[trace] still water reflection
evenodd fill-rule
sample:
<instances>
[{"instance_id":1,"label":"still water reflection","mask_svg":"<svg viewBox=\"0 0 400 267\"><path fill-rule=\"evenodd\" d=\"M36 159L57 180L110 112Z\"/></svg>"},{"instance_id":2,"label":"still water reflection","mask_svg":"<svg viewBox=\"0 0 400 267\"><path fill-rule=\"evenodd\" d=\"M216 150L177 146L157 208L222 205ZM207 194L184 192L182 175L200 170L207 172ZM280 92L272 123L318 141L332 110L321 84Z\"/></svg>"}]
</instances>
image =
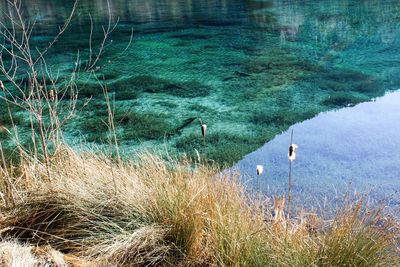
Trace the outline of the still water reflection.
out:
<instances>
[{"instance_id":1,"label":"still water reflection","mask_svg":"<svg viewBox=\"0 0 400 267\"><path fill-rule=\"evenodd\" d=\"M337 196L342 197L345 192L350 194L367 192L369 197L394 207L400 207L400 171L399 167L400 157L400 122L400 92L395 92L378 99L374 102L364 103L354 107L321 114L314 118L291 126L294 131L294 142L299 146L296 159L293 164L293 187L297 201L304 203L311 199L318 199L307 203L322 203L323 197L328 196L330 200ZM272 140L256 151L248 155L233 168L240 169L244 180L248 180L257 186L256 181L260 183L261 190L268 194L273 194L277 192L284 193L287 186L288 165L287 160L287 150L290 140L290 131L286 131ZM261 177L256 178L255 171L255 166L263 163L265 171Z\"/></svg>"}]
</instances>

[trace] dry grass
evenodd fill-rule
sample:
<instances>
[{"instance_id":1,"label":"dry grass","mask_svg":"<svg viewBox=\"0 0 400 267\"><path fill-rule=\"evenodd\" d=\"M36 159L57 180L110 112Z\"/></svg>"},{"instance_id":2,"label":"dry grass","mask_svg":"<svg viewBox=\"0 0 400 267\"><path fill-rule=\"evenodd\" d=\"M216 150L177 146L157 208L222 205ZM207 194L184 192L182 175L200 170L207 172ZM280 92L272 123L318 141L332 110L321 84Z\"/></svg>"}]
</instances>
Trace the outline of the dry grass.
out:
<instances>
[{"instance_id":1,"label":"dry grass","mask_svg":"<svg viewBox=\"0 0 400 267\"><path fill-rule=\"evenodd\" d=\"M71 266L319 266L400 266L395 240L399 234L399 229L394 222L368 210L360 202L344 207L332 221L323 221L315 216L299 214L298 218L288 222L281 216L272 217L269 209L261 209L259 204L249 200L234 175L222 174L218 168L171 160L167 162L149 154L141 156L139 160L118 165L106 157L89 154L79 154L66 149L52 157L49 168L34 159L27 160L16 169L3 169L0 173L4 198L0 216L0 230L3 241L11 238L54 253L64 253L62 259ZM18 260L19 251L33 251L27 246L1 244L0 251L3 262L9 255ZM25 252L26 258L20 259L33 262L39 257ZM276 198L275 213L283 212L283 205ZM5 253L4 246L17 248L15 253ZM63 266L61 262L50 264L46 266ZM15 266L10 263L1 266Z\"/></svg>"},{"instance_id":2,"label":"dry grass","mask_svg":"<svg viewBox=\"0 0 400 267\"><path fill-rule=\"evenodd\" d=\"M15 240L13 241L4 241L0 243L0 266L4 266L6 267L10 266L15 267L52 267L50 266L64 267L71 266L64 260L64 255L48 246L45 246L40 248L24 244L20 244Z\"/></svg>"}]
</instances>

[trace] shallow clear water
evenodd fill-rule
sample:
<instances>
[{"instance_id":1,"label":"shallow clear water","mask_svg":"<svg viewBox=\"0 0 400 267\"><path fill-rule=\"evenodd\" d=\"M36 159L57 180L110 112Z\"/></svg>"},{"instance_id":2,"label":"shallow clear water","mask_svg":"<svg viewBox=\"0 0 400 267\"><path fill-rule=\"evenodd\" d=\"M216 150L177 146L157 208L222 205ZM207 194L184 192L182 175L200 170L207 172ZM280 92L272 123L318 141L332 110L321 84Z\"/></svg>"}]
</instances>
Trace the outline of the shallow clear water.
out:
<instances>
[{"instance_id":1,"label":"shallow clear water","mask_svg":"<svg viewBox=\"0 0 400 267\"><path fill-rule=\"evenodd\" d=\"M195 150L202 151L202 141L197 118L201 118L208 125L207 144L207 157L218 162L231 164L258 148L295 123L311 118L322 112L364 102L400 87L400 7L397 0L379 1L375 0L277 1L232 0L135 0L131 1L113 0L110 6L114 22L119 18L119 24L107 43L107 51L99 63L97 71L103 78L115 98L116 116L121 147L126 155L145 147L195 155ZM84 66L88 51L88 41L90 25L89 12L95 25L93 43L101 42L101 26L107 23L107 1L81 0L70 27L48 56L48 63L60 77L68 75L74 65L78 49ZM98 144L107 141L107 128L103 122L107 118L101 89L93 78L81 71L78 82L81 102L94 95L90 104L66 128L66 135L71 143L79 143L81 139ZM40 48L50 40L49 35L55 32L65 19L72 5L69 1L24 1L26 8L25 16L36 19L36 29L31 41ZM132 28L134 33L130 47L125 51ZM6 1L1 1L1 10L7 10ZM7 21L6 17L1 15L0 20Z\"/></svg>"},{"instance_id":2,"label":"shallow clear water","mask_svg":"<svg viewBox=\"0 0 400 267\"><path fill-rule=\"evenodd\" d=\"M367 193L369 199L394 207L400 207L400 171L399 167L400 157L400 143L399 139L400 127L400 92L388 94L374 102L363 103L356 106L320 114L315 118L293 125L291 129L279 135L259 149L246 156L233 167L234 170L239 170L242 176L243 181L250 184L250 188L256 188L268 195L279 193L285 193L287 187L288 167L287 151L290 143L291 130L295 131L293 142L299 146L292 167L293 192L296 200L302 203L319 203L323 205L324 196L331 200L337 197L340 201L346 192L351 197L355 194ZM265 171L260 177L256 176L256 165L263 165Z\"/></svg>"}]
</instances>

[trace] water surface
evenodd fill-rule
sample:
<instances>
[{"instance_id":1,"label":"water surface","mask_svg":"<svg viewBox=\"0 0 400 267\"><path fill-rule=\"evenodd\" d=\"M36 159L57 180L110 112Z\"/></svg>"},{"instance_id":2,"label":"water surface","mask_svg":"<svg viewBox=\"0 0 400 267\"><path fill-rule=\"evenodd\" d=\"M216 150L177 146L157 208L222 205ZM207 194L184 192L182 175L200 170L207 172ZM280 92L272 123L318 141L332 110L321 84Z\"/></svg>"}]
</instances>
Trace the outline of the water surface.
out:
<instances>
[{"instance_id":1,"label":"water surface","mask_svg":"<svg viewBox=\"0 0 400 267\"><path fill-rule=\"evenodd\" d=\"M299 147L296 152L296 159L292 164L294 198L301 203L318 203L322 205L325 197L332 201L337 197L340 201L346 193L351 197L367 193L369 199L382 204L400 208L400 171L399 167L400 157L400 142L399 138L400 128L400 92L388 94L374 102L364 103L357 106L320 114L315 118L293 125L294 141ZM285 194L287 186L288 168L287 150L290 143L291 129L279 135L259 149L246 156L233 167L241 172L244 181L268 195L272 195L276 193ZM255 176L255 165L264 165L265 171L260 177Z\"/></svg>"},{"instance_id":2,"label":"water surface","mask_svg":"<svg viewBox=\"0 0 400 267\"><path fill-rule=\"evenodd\" d=\"M311 118L321 112L352 105L370 100L400 86L400 8L398 1L354 0L298 1L212 0L162 0L134 1L110 0L111 22L120 22L106 44L107 50L95 68L102 81L106 83L115 102L116 121L122 150L126 155L144 148L167 149L171 153L196 155L195 150L201 151L202 145L198 117L208 124L207 145L207 157L217 162L231 164L258 148L295 123ZM95 53L102 36L102 27L108 23L107 1L81 0L69 28L49 53L47 59L49 64L61 81L69 75L76 62L84 68L87 61L91 14L94 26L93 47ZM77 83L80 90L80 104L92 97L90 105L78 113L65 130L65 135L71 144L83 141L95 144L107 142L109 135L105 123L107 116L102 91L96 80L84 71L80 71ZM36 29L32 36L32 44L40 48L49 42L51 36L68 16L72 6L70 1L24 1L25 17L36 22ZM29 130L27 120L21 119L19 128ZM2 11L8 12L9 8L5 0L0 5ZM133 29L133 39L128 49L124 51ZM79 49L80 61L75 61ZM0 21L8 21L3 14Z\"/></svg>"}]
</instances>

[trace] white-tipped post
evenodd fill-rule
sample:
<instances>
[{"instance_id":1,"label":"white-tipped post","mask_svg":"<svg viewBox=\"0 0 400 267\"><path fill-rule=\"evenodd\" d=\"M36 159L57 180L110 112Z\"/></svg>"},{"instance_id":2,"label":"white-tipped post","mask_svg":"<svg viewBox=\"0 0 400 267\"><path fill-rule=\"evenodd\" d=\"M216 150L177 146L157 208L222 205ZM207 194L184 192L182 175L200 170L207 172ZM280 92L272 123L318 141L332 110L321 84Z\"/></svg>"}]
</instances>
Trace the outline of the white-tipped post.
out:
<instances>
[{"instance_id":1,"label":"white-tipped post","mask_svg":"<svg viewBox=\"0 0 400 267\"><path fill-rule=\"evenodd\" d=\"M206 124L201 124L201 132L204 139L206 135L207 125Z\"/></svg>"},{"instance_id":2,"label":"white-tipped post","mask_svg":"<svg viewBox=\"0 0 400 267\"><path fill-rule=\"evenodd\" d=\"M291 161L295 160L296 156L295 150L299 147L295 144L292 144L289 146L288 159Z\"/></svg>"},{"instance_id":3,"label":"white-tipped post","mask_svg":"<svg viewBox=\"0 0 400 267\"><path fill-rule=\"evenodd\" d=\"M201 130L201 134L203 138L203 152L205 160L206 160L206 137L207 125L203 123L201 119L199 119Z\"/></svg>"},{"instance_id":4,"label":"white-tipped post","mask_svg":"<svg viewBox=\"0 0 400 267\"><path fill-rule=\"evenodd\" d=\"M262 165L257 165L256 168L256 172L257 176L259 176L263 173L264 169Z\"/></svg>"},{"instance_id":5,"label":"white-tipped post","mask_svg":"<svg viewBox=\"0 0 400 267\"><path fill-rule=\"evenodd\" d=\"M290 218L291 200L291 189L292 169L292 161L294 161L296 157L296 155L295 150L299 147L295 144L293 144L293 128L291 132L291 137L288 155L289 163L289 168L288 183L287 202L288 203L287 210L287 218L288 218L287 222L289 222Z\"/></svg>"}]
</instances>

